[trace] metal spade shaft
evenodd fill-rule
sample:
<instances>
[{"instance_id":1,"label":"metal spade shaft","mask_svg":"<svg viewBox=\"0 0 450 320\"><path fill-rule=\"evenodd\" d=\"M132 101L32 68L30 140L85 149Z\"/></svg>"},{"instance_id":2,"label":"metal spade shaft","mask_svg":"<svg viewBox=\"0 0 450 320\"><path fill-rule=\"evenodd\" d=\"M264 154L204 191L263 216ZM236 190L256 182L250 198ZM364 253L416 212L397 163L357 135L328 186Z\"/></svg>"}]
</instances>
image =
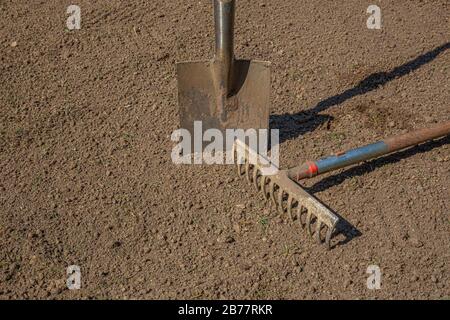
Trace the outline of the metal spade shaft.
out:
<instances>
[{"instance_id":1,"label":"metal spade shaft","mask_svg":"<svg viewBox=\"0 0 450 320\"><path fill-rule=\"evenodd\" d=\"M450 121L435 125L429 128L423 129L397 136L392 137L376 143L354 149L329 157L316 161L311 161L297 167L290 169L288 174L291 179L299 181L303 179L310 178L332 171L388 154L434 139L450 134Z\"/></svg>"},{"instance_id":2,"label":"metal spade shaft","mask_svg":"<svg viewBox=\"0 0 450 320\"><path fill-rule=\"evenodd\" d=\"M228 95L231 86L233 65L234 63L234 28L235 6L235 0L214 0L214 7L215 29L215 54L214 61L216 68L215 70L219 87L224 89L224 93Z\"/></svg>"}]
</instances>

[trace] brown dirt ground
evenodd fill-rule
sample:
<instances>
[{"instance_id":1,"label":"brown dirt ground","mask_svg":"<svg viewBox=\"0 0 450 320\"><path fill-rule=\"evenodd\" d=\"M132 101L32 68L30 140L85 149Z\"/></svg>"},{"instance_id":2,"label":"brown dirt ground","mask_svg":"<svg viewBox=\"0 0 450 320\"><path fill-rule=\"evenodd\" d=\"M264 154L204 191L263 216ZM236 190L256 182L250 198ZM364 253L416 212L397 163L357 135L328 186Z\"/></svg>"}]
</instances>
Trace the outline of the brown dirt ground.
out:
<instances>
[{"instance_id":1,"label":"brown dirt ground","mask_svg":"<svg viewBox=\"0 0 450 320\"><path fill-rule=\"evenodd\" d=\"M448 138L316 179L307 184L312 192L348 220L347 239L328 252L314 243L303 230L272 213L253 189L235 176L235 168L223 166L174 166L171 161L171 134L178 126L175 62L212 57L213 42L210 1L77 0L47 1L3 0L0 4L0 298L140 298L158 299L165 298L372 299L440 299L450 297L449 150ZM268 60L273 62L272 126L282 129L281 162L284 167L449 118L450 84L449 0L410 1L240 0L237 7L237 56ZM66 7L75 1L82 9L82 30L65 31ZM383 11L383 29L379 31L366 29L366 10L369 4L379 4ZM65 290L66 267L74 263L82 268L82 290ZM383 274L381 291L366 289L367 266L380 265Z\"/></svg>"}]
</instances>

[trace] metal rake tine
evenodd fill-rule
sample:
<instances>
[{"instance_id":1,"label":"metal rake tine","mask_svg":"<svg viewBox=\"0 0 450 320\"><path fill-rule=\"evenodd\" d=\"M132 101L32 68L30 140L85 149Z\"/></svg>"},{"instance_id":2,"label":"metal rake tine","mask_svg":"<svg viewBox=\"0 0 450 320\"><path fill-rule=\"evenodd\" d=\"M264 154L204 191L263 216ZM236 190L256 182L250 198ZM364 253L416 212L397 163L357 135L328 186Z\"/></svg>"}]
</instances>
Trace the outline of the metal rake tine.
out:
<instances>
[{"instance_id":1,"label":"metal rake tine","mask_svg":"<svg viewBox=\"0 0 450 320\"><path fill-rule=\"evenodd\" d=\"M269 200L269 198L266 188L267 177L263 175L262 174L260 183L261 187L261 190L265 199L265 200Z\"/></svg>"},{"instance_id":2,"label":"metal rake tine","mask_svg":"<svg viewBox=\"0 0 450 320\"><path fill-rule=\"evenodd\" d=\"M299 207L297 211L297 217L302 228L306 227L305 226L305 225L302 220L302 215L306 213L307 213L307 209L299 203Z\"/></svg>"},{"instance_id":3,"label":"metal rake tine","mask_svg":"<svg viewBox=\"0 0 450 320\"><path fill-rule=\"evenodd\" d=\"M326 234L325 243L326 246L329 251L331 248L331 237L334 230L332 229L334 228L327 227L328 229Z\"/></svg>"},{"instance_id":4,"label":"metal rake tine","mask_svg":"<svg viewBox=\"0 0 450 320\"><path fill-rule=\"evenodd\" d=\"M306 221L305 223L307 231L310 236L312 236L311 222L312 218L312 214L309 209L306 217Z\"/></svg>"},{"instance_id":5,"label":"metal rake tine","mask_svg":"<svg viewBox=\"0 0 450 320\"><path fill-rule=\"evenodd\" d=\"M321 244L322 243L321 236L322 222L318 219L317 218L317 223L316 227L315 238L318 244Z\"/></svg>"},{"instance_id":6,"label":"metal rake tine","mask_svg":"<svg viewBox=\"0 0 450 320\"><path fill-rule=\"evenodd\" d=\"M237 148L238 147L234 146L235 155L235 159L237 164L238 176L241 177L243 176L242 167L243 169L243 163L240 162L245 159L238 158L239 153L237 152Z\"/></svg>"},{"instance_id":7,"label":"metal rake tine","mask_svg":"<svg viewBox=\"0 0 450 320\"><path fill-rule=\"evenodd\" d=\"M283 206L283 202L284 190L280 187L279 186L278 193L278 210L280 214L284 214L285 211Z\"/></svg>"},{"instance_id":8,"label":"metal rake tine","mask_svg":"<svg viewBox=\"0 0 450 320\"><path fill-rule=\"evenodd\" d=\"M294 221L294 218L292 212L293 207L292 209L294 199L292 195L293 194L289 194L287 205L287 210L289 217L292 220L290 221Z\"/></svg>"},{"instance_id":9,"label":"metal rake tine","mask_svg":"<svg viewBox=\"0 0 450 320\"><path fill-rule=\"evenodd\" d=\"M248 158L246 159L245 168L245 172L247 181L250 183L253 181L251 181L250 172L250 159Z\"/></svg>"},{"instance_id":10,"label":"metal rake tine","mask_svg":"<svg viewBox=\"0 0 450 320\"><path fill-rule=\"evenodd\" d=\"M237 145L235 144L233 144L232 153L233 153L234 161L236 161L236 165L237 171L239 177L241 176L240 159L238 158Z\"/></svg>"},{"instance_id":11,"label":"metal rake tine","mask_svg":"<svg viewBox=\"0 0 450 320\"><path fill-rule=\"evenodd\" d=\"M272 180L270 183L269 189L270 197L272 201L272 202L276 207L277 205L277 203L275 199L275 193L274 195L275 189L275 184Z\"/></svg>"},{"instance_id":12,"label":"metal rake tine","mask_svg":"<svg viewBox=\"0 0 450 320\"><path fill-rule=\"evenodd\" d=\"M238 163L237 165L238 175L240 177L244 176L243 175L242 170L243 165Z\"/></svg>"},{"instance_id":13,"label":"metal rake tine","mask_svg":"<svg viewBox=\"0 0 450 320\"><path fill-rule=\"evenodd\" d=\"M253 170L254 170L253 173L253 183L256 189L259 190L258 179L258 173L259 171L257 167L255 166Z\"/></svg>"}]
</instances>

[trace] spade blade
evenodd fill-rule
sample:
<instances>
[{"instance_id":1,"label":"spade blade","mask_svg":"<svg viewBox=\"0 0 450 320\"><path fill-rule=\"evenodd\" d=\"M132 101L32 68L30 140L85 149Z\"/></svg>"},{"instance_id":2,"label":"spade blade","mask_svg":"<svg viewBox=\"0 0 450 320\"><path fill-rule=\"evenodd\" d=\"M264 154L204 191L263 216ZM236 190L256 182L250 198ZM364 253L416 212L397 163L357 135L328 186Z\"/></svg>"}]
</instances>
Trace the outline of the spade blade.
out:
<instances>
[{"instance_id":1,"label":"spade blade","mask_svg":"<svg viewBox=\"0 0 450 320\"><path fill-rule=\"evenodd\" d=\"M231 88L227 94L223 93L216 84L214 73L214 61L185 62L177 64L179 109L181 128L186 129L194 136L194 122L201 121L203 132L209 129L219 129L224 135L226 129L268 129L269 125L270 79L270 62L247 60L235 60L233 66Z\"/></svg>"}]
</instances>

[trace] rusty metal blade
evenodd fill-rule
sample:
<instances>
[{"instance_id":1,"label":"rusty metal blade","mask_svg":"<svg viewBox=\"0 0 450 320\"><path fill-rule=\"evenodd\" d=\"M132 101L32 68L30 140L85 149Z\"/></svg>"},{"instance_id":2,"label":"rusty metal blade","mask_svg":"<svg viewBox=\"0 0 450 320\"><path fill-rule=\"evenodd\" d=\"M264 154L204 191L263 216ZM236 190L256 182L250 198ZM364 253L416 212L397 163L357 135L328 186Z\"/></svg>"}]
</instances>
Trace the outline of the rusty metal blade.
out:
<instances>
[{"instance_id":1,"label":"rusty metal blade","mask_svg":"<svg viewBox=\"0 0 450 320\"><path fill-rule=\"evenodd\" d=\"M224 133L226 129L268 129L269 125L270 75L270 63L260 61L236 60L233 65L233 77L232 86L229 94L225 96L216 82L214 74L214 61L185 62L177 64L178 94L181 128L186 129L194 135L194 121L201 121L203 132L209 129L217 129Z\"/></svg>"}]
</instances>

